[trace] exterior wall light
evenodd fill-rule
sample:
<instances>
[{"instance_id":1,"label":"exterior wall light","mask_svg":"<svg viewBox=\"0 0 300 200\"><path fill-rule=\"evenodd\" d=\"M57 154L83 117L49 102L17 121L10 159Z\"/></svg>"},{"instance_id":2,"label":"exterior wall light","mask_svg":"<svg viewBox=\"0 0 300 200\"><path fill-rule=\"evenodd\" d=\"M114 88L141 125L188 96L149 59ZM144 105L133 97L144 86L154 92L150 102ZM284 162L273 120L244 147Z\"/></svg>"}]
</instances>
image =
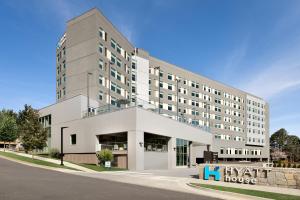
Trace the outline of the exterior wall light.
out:
<instances>
[{"instance_id":1,"label":"exterior wall light","mask_svg":"<svg viewBox=\"0 0 300 200\"><path fill-rule=\"evenodd\" d=\"M143 147L143 142L139 142L140 147Z\"/></svg>"}]
</instances>

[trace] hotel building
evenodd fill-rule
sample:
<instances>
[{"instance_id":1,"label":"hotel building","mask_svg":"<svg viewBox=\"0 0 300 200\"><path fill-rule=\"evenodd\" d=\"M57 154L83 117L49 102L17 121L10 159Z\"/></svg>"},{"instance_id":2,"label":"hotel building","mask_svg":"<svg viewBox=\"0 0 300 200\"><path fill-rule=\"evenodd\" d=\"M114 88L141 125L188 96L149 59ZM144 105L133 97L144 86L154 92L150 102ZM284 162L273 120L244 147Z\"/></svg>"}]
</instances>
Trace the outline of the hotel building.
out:
<instances>
[{"instance_id":1,"label":"hotel building","mask_svg":"<svg viewBox=\"0 0 300 200\"><path fill-rule=\"evenodd\" d=\"M183 165L191 165L197 162L204 162L204 150L218 153L218 160L225 161L245 160L254 161L266 161L269 157L269 120L268 105L263 99L256 96L189 71L151 56L149 52L133 46L102 14L98 9L93 9L68 21L66 31L58 43L56 53L56 103L40 110L41 119L51 130L50 147L59 148L60 140L60 126L67 125L65 140L70 142L66 145L66 158L80 162L94 161L96 150L111 147L114 151L116 163L131 169L165 168L146 163L152 156L161 157L160 165L170 168ZM166 157L156 155L167 151ZM116 142L126 142L121 148Z\"/></svg>"}]
</instances>

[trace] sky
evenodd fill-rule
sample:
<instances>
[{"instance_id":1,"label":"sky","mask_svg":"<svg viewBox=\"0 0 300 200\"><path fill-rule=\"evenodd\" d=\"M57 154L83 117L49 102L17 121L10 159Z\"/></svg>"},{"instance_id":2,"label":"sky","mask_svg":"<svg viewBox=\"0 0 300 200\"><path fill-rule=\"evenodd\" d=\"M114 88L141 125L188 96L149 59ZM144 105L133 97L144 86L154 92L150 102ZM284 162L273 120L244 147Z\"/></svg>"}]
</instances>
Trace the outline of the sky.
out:
<instances>
[{"instance_id":1,"label":"sky","mask_svg":"<svg viewBox=\"0 0 300 200\"><path fill-rule=\"evenodd\" d=\"M190 0L85 0L0 0L0 108L13 109L17 111L23 108L23 104L29 104L36 108L41 108L55 102L55 55L56 45L60 37L65 31L66 21L94 7L99 8L110 21L136 46L149 51L151 55L199 74L264 98L270 105L270 134L283 127L291 134L300 135L300 1L296 0Z\"/></svg>"}]
</instances>

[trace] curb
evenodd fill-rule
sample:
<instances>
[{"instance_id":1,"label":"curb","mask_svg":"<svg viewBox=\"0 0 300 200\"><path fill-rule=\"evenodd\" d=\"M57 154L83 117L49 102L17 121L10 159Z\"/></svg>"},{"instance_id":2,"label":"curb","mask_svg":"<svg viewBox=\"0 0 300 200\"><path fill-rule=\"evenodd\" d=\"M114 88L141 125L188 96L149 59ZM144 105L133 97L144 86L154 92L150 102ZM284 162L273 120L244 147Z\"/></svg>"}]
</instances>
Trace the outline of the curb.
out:
<instances>
[{"instance_id":1,"label":"curb","mask_svg":"<svg viewBox=\"0 0 300 200\"><path fill-rule=\"evenodd\" d=\"M257 199L262 200L270 200L272 199L255 196L242 194L232 192L224 191L215 190L215 189L206 188L199 186L195 186L190 183L185 184L191 189L195 191L203 191L211 193L213 193L215 196L217 192L218 196L215 198L220 198L226 200L242 200L240 199L247 200L253 200ZM203 194L202 192L201 194Z\"/></svg>"}]
</instances>

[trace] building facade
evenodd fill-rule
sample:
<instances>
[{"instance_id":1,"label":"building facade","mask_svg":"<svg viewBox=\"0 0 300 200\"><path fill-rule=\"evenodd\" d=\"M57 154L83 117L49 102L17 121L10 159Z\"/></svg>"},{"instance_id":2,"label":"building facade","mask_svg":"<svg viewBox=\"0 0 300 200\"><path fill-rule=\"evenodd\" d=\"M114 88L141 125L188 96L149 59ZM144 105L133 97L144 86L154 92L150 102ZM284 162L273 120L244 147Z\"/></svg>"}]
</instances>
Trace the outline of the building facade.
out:
<instances>
[{"instance_id":1,"label":"building facade","mask_svg":"<svg viewBox=\"0 0 300 200\"><path fill-rule=\"evenodd\" d=\"M189 71L151 56L147 51L135 47L95 8L83 14L68 21L66 31L58 43L56 53L57 57L56 76L57 85L56 90L57 104L78 95L87 96L86 114L95 113L100 108L111 107L127 107L131 102L139 106L150 108L162 115L195 126L199 127L213 135L211 151L218 153L219 160L229 161L238 160L250 160L254 161L265 160L269 159L269 111L268 104L261 98ZM197 158L203 158L203 150L193 152ZM91 106L90 101L95 100L98 104Z\"/></svg>"}]
</instances>

